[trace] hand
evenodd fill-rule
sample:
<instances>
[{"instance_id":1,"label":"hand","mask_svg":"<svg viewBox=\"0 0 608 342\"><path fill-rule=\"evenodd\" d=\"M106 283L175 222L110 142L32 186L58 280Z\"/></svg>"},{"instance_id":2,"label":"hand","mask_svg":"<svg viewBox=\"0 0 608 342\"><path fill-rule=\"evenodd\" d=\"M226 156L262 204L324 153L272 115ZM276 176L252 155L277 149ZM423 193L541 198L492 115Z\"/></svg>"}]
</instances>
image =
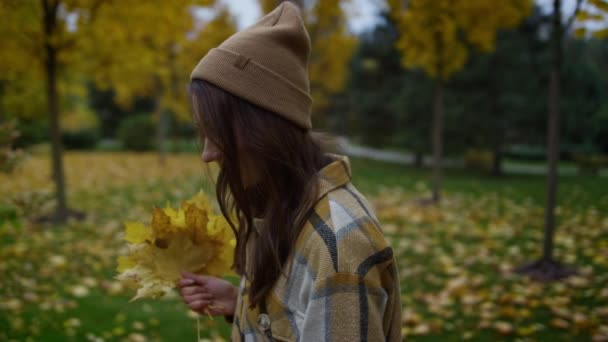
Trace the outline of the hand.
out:
<instances>
[{"instance_id":1,"label":"hand","mask_svg":"<svg viewBox=\"0 0 608 342\"><path fill-rule=\"evenodd\" d=\"M186 272L182 272L182 279L179 281L180 293L185 304L189 306L193 311L203 314L228 316L233 315L236 307L236 301L238 294L238 289L227 281L217 277L198 275Z\"/></svg>"}]
</instances>

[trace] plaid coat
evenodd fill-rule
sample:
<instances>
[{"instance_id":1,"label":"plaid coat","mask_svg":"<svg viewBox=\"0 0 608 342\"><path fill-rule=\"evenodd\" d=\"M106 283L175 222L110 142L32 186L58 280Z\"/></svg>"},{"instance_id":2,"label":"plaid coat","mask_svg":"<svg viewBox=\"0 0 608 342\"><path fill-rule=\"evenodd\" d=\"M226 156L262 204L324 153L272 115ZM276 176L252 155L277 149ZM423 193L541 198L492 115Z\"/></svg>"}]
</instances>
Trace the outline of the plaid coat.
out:
<instances>
[{"instance_id":1,"label":"plaid coat","mask_svg":"<svg viewBox=\"0 0 608 342\"><path fill-rule=\"evenodd\" d=\"M334 154L328 154L334 160L319 171L320 193L314 209L298 238L295 251L288 261L288 272L278 280L263 306L249 309L248 294L249 283L246 277L242 277L232 328L232 341L401 341L401 317L399 277L392 249L385 240L378 221L368 202L351 183L351 169L348 157ZM259 226L259 218L253 224Z\"/></svg>"}]
</instances>

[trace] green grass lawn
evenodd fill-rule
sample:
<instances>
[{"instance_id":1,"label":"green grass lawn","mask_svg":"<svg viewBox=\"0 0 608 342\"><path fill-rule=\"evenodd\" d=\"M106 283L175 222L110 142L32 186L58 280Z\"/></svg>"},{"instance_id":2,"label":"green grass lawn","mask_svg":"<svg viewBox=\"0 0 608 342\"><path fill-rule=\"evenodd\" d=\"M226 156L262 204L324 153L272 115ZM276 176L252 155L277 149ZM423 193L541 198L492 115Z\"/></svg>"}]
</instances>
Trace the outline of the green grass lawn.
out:
<instances>
[{"instance_id":1,"label":"green grass lawn","mask_svg":"<svg viewBox=\"0 0 608 342\"><path fill-rule=\"evenodd\" d=\"M546 182L545 177L536 175L507 175L496 177L485 174L456 169L444 170L443 189L447 194L454 193L465 193L473 195L492 193L517 200L529 200L538 205L544 204L546 193ZM416 168L391 163L374 161L367 159L352 159L353 183L365 193L376 194L384 187L399 187L409 191L418 191L421 187L430 189L432 184L431 170L427 168ZM558 187L558 204L573 206L580 208L596 207L603 210L608 210L608 199L605 195L608 191L608 178L573 175L559 177Z\"/></svg>"},{"instance_id":2,"label":"green grass lawn","mask_svg":"<svg viewBox=\"0 0 608 342\"><path fill-rule=\"evenodd\" d=\"M550 284L540 284L512 274L513 267L539 256L541 243L545 179L539 176L510 176L495 178L458 170L446 170L444 184L445 200L439 208L417 206L416 199L428 196L431 183L429 170L351 158L354 184L373 204L398 258L404 313L403 331L411 340L476 340L493 341L499 339L578 341L605 334L608 308L608 179L576 176L560 177L555 256L577 267L580 275L568 281ZM174 205L203 187L209 191L210 187L199 176L134 180L127 185L84 187L70 193L71 204L88 214L86 221L73 221L61 226L42 226L29 223L19 211L1 216L0 235L0 340L31 341L135 341L154 340L171 341L196 340L196 321L178 297L128 302L134 293L113 279L117 256L124 246L121 223L127 220L147 221L154 205L164 206L167 201ZM203 336L211 338L228 336L229 326L222 320L202 317ZM12 205L5 200L3 209Z\"/></svg>"},{"instance_id":3,"label":"green grass lawn","mask_svg":"<svg viewBox=\"0 0 608 342\"><path fill-rule=\"evenodd\" d=\"M608 315L608 179L599 177L565 176L559 178L558 205L558 226L555 239L555 256L578 268L579 276L565 282L540 284L512 274L513 268L538 257L541 251L546 179L540 176L512 175L498 178L459 170L446 170L443 182L445 200L439 210L417 207L414 200L430 197L431 178L429 170L359 159L352 160L354 182L362 191L373 197L381 220L387 229L399 256L404 304L409 320L406 331L411 340L494 340L498 338L542 340L586 340L601 330L605 334ZM436 304L442 300L454 301L444 306ZM451 292L450 285L465 283Z\"/></svg>"}]
</instances>

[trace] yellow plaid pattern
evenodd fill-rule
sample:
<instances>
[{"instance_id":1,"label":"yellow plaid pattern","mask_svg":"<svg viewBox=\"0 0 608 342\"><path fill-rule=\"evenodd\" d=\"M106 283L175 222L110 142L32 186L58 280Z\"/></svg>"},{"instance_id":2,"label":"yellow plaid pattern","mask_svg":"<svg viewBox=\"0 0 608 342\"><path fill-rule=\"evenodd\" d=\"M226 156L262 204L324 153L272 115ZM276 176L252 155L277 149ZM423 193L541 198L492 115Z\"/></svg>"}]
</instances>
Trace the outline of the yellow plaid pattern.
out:
<instances>
[{"instance_id":1,"label":"yellow plaid pattern","mask_svg":"<svg viewBox=\"0 0 608 342\"><path fill-rule=\"evenodd\" d=\"M379 223L370 205L351 183L351 169L348 157L335 154L329 154L333 161L319 171L320 193L314 209L298 238L296 249L288 262L288 271L276 283L263 308L249 309L247 278L242 278L233 324L232 341L401 341L401 314L399 276L392 249L385 240Z\"/></svg>"}]
</instances>

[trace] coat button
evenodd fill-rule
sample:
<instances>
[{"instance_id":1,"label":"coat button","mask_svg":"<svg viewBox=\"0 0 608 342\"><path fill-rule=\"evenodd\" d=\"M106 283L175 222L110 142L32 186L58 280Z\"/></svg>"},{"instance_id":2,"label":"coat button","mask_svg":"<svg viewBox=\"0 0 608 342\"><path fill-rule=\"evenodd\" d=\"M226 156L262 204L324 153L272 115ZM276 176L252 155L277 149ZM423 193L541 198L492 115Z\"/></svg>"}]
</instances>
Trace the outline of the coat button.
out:
<instances>
[{"instance_id":1,"label":"coat button","mask_svg":"<svg viewBox=\"0 0 608 342\"><path fill-rule=\"evenodd\" d=\"M269 329L270 327L270 319L268 315L266 314L261 314L258 316L257 323L258 327L263 331L265 331Z\"/></svg>"}]
</instances>

